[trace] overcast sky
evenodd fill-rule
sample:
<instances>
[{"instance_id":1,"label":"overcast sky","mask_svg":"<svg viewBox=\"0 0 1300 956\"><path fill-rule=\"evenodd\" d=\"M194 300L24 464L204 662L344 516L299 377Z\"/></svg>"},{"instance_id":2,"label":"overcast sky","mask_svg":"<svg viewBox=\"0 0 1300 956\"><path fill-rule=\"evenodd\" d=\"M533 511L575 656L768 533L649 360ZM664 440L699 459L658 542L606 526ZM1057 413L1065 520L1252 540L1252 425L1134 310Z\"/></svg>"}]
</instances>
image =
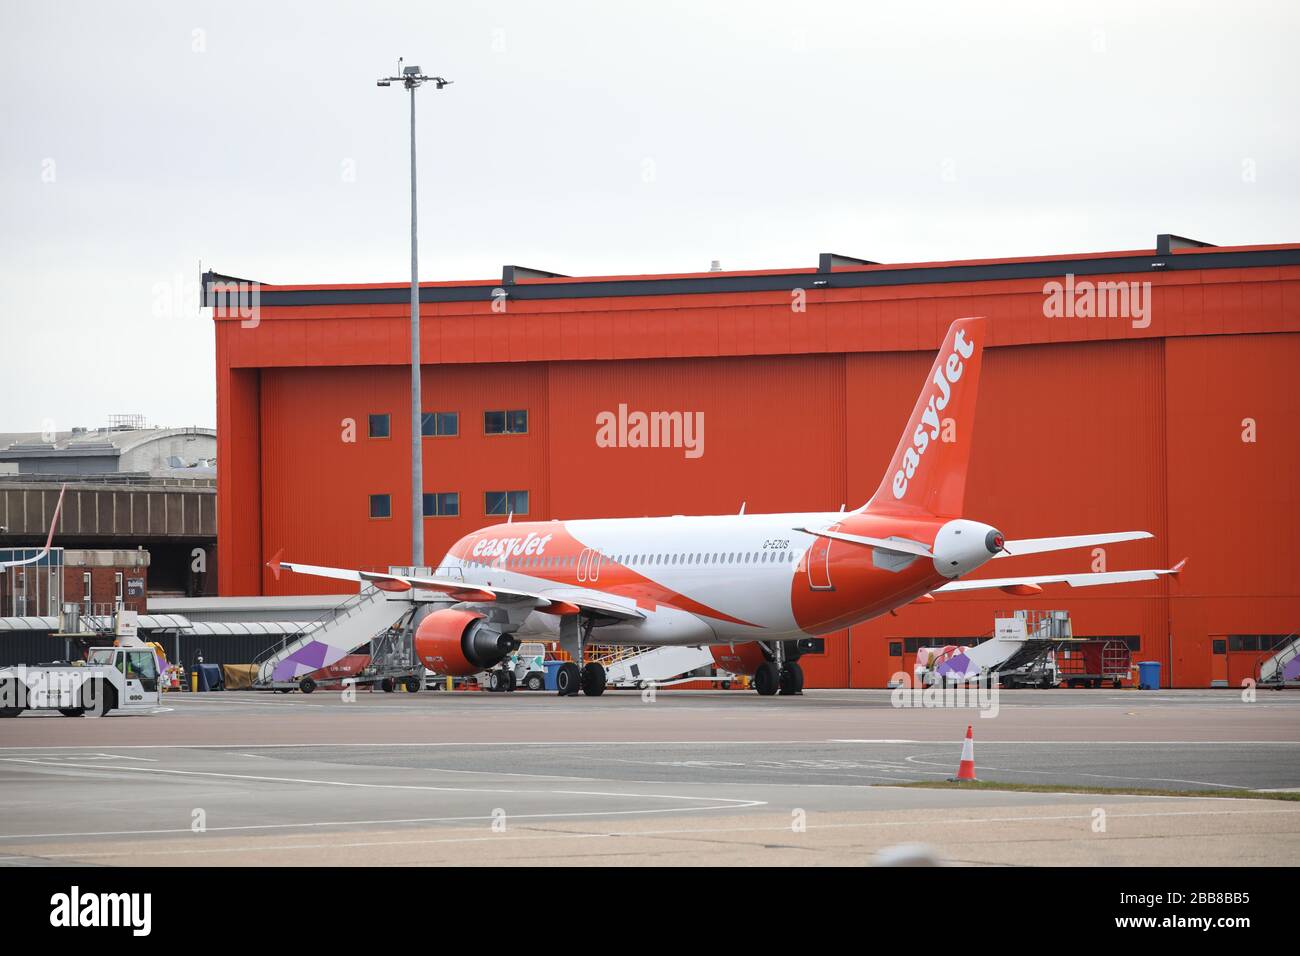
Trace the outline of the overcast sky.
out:
<instances>
[{"instance_id":1,"label":"overcast sky","mask_svg":"<svg viewBox=\"0 0 1300 956\"><path fill-rule=\"evenodd\" d=\"M396 69L397 56L456 82L444 91L419 93L422 279L489 278L507 261L577 275L704 271L715 258L726 268L810 267L822 250L893 262L1146 248L1165 230L1225 245L1300 241L1300 5L1292 3L1014 2L502 2L490 3L0 2L0 202L0 431L102 425L110 413L144 413L153 424L214 424L212 324L197 312L198 266L273 283L405 280L408 266L406 94L373 82Z\"/></svg>"}]
</instances>

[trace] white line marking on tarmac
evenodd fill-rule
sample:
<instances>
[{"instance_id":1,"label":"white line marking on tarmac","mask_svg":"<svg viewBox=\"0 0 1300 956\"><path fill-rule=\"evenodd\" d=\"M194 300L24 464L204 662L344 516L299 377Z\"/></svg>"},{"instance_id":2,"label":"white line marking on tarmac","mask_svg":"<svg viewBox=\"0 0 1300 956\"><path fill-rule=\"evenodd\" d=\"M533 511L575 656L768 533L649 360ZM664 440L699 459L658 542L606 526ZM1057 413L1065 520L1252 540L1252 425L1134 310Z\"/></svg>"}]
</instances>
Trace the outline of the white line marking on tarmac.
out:
<instances>
[{"instance_id":1,"label":"white line marking on tarmac","mask_svg":"<svg viewBox=\"0 0 1300 956\"><path fill-rule=\"evenodd\" d=\"M1071 770L1066 772L1079 776L1103 779L1133 781L1140 783L1160 782L1191 784L1215 788L1245 790L1252 788L1237 785L1175 778L1136 777L1113 774L1091 773ZM996 767L984 765L983 770L1010 773L1049 775L1060 776L1061 770L1039 770ZM932 766L943 766L948 765L938 761L921 759L922 754L905 758L907 762Z\"/></svg>"},{"instance_id":2,"label":"white line marking on tarmac","mask_svg":"<svg viewBox=\"0 0 1300 956\"><path fill-rule=\"evenodd\" d=\"M616 831L585 833L561 832L516 834L509 831L489 836L457 837L417 840L378 840L308 844L299 843L194 849L189 847L157 850L142 850L135 846L125 850L63 853L39 853L40 858L77 858L193 855L322 849L336 850L398 845L404 846L563 839L588 839L666 836L720 833L792 832L787 822L781 826L759 827L725 827ZM1108 816L1110 820L1143 818L1264 814L1297 814L1300 809L1208 809L1202 810L1138 812L1134 813L1111 812ZM950 821L982 824L1009 822L1023 823L1092 820L1092 810L1082 814L973 818ZM926 820L896 820L807 825L807 830L862 829L878 827L927 826ZM491 819L486 816L462 819ZM516 819L525 815L511 815Z\"/></svg>"},{"instance_id":3,"label":"white line marking on tarmac","mask_svg":"<svg viewBox=\"0 0 1300 956\"><path fill-rule=\"evenodd\" d=\"M600 816L635 813L702 812L717 810L739 810L766 805L766 801L697 795L689 796L648 793L566 790L449 787L445 786L386 784L300 778L290 778L217 772L119 766L111 769L116 773L124 771L198 777L366 789L518 795L595 797L636 800L674 800L694 802L710 801L718 805L617 811L581 811L540 814L511 814L521 818L575 817ZM87 770L105 769L94 765L72 764L44 764L39 761L19 758L6 758L12 761L38 766L58 768L68 767ZM22 834L0 834L0 839L33 838ZM490 819L490 817L472 816L446 819Z\"/></svg>"},{"instance_id":4,"label":"white line marking on tarmac","mask_svg":"<svg viewBox=\"0 0 1300 956\"><path fill-rule=\"evenodd\" d=\"M551 740L392 742L327 742L271 743L243 742L192 744L157 744L113 745L116 750L160 750L167 749L190 750L232 750L344 748L418 747L514 747L641 746L730 746L797 745L851 743L843 739L719 740L688 740L666 738L651 740L584 740L562 741ZM981 742L986 745L1027 745L1152 746L1188 745L1193 746L1300 746L1300 740L1148 740L1130 741L1096 740L992 740L985 737ZM66 750L87 751L89 745L17 745L0 747L0 753L11 751L17 752ZM927 745L951 743L946 739L932 741L912 740L907 742Z\"/></svg>"}]
</instances>

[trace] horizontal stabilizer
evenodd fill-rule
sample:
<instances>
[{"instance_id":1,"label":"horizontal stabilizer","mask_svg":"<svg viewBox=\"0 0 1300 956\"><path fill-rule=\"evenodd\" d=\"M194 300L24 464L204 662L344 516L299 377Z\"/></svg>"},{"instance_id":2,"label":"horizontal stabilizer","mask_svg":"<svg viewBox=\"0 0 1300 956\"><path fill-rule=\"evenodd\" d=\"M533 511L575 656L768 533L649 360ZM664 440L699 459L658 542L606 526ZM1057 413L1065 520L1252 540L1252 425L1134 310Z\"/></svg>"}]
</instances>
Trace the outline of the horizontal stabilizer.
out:
<instances>
[{"instance_id":1,"label":"horizontal stabilizer","mask_svg":"<svg viewBox=\"0 0 1300 956\"><path fill-rule=\"evenodd\" d=\"M815 530L797 526L794 530L816 536L902 554L933 558L933 552L925 545L908 539L898 538L879 538L822 530Z\"/></svg>"},{"instance_id":2,"label":"horizontal stabilizer","mask_svg":"<svg viewBox=\"0 0 1300 956\"><path fill-rule=\"evenodd\" d=\"M1072 587L1086 587L1154 580L1167 575L1176 576L1186 564L1185 559L1171 569L1153 569L1107 572L1081 573L967 580L953 581L937 589L935 593L996 588L1013 593L1024 593L1023 591L1010 589L1054 583L1064 583Z\"/></svg>"},{"instance_id":3,"label":"horizontal stabilizer","mask_svg":"<svg viewBox=\"0 0 1300 956\"><path fill-rule=\"evenodd\" d=\"M1125 541L1152 538L1153 534L1143 531L1107 533L1012 540L1007 540L1002 551L994 555L994 557L1018 556L1115 543Z\"/></svg>"}]
</instances>

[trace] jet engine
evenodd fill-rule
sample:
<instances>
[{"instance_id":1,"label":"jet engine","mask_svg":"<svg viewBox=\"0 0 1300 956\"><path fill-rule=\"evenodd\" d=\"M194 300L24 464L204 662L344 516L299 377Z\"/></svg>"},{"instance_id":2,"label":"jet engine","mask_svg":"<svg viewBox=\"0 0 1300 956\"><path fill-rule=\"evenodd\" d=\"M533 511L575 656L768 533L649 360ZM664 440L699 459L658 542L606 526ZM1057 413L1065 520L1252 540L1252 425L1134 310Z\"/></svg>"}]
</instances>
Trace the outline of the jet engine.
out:
<instances>
[{"instance_id":1,"label":"jet engine","mask_svg":"<svg viewBox=\"0 0 1300 956\"><path fill-rule=\"evenodd\" d=\"M512 636L499 630L479 612L451 608L436 611L428 615L418 625L414 639L414 650L419 660L430 670L450 676L468 676L495 666L517 647L517 642Z\"/></svg>"}]
</instances>

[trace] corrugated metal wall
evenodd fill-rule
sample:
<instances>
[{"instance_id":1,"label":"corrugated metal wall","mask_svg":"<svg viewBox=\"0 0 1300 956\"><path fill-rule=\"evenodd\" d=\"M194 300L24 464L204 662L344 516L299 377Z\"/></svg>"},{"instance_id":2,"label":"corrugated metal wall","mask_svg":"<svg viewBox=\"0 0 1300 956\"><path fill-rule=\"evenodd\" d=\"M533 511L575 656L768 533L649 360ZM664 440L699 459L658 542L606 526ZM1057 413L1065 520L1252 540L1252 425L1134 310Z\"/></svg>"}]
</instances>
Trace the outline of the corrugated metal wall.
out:
<instances>
[{"instance_id":1,"label":"corrugated metal wall","mask_svg":"<svg viewBox=\"0 0 1300 956\"><path fill-rule=\"evenodd\" d=\"M881 686L898 663L885 652L889 639L987 634L998 608L1068 606L1080 633L1141 635L1140 657L1164 660L1180 684L1208 684L1212 633L1289 633L1300 618L1300 584L1292 571L1300 527L1295 476L1300 462L1300 409L1288 373L1300 364L1300 270L1287 268L1142 275L1155 284L1152 326L1138 330L1125 320L1046 320L1038 281L811 292L806 314L758 294L514 303L505 317L480 304L440 304L426 308L424 355L431 364L424 374L425 408L460 411L460 438L425 440L426 491L460 491L461 516L425 522L430 562L458 537L486 523L481 496L486 489L529 489L532 518L726 512L857 506L874 491L947 323L962 314L988 314L994 347L987 353L967 499L967 513L996 523L1010 538L1140 528L1157 538L1107 548L1107 568L1162 566L1191 557L1181 580L1023 598L972 596L909 609L828 638L826 655L804 658L811 686ZM275 308L256 330L218 323L221 437L222 594L329 591L329 582L275 581L259 565L280 550L291 560L375 567L407 562L407 379L403 308L396 305ZM601 449L595 442L596 414L631 409L705 412L705 455L691 460L679 449ZM484 409L529 408L528 436L483 436ZM1005 571L1091 570L1095 555L1082 551L1006 563ZM393 518L373 521L365 513L368 493L391 493ZM392 438L367 439L366 415L390 413ZM1257 442L1240 441L1244 418L1257 420ZM356 421L356 442L341 440L346 418Z\"/></svg>"}]
</instances>

